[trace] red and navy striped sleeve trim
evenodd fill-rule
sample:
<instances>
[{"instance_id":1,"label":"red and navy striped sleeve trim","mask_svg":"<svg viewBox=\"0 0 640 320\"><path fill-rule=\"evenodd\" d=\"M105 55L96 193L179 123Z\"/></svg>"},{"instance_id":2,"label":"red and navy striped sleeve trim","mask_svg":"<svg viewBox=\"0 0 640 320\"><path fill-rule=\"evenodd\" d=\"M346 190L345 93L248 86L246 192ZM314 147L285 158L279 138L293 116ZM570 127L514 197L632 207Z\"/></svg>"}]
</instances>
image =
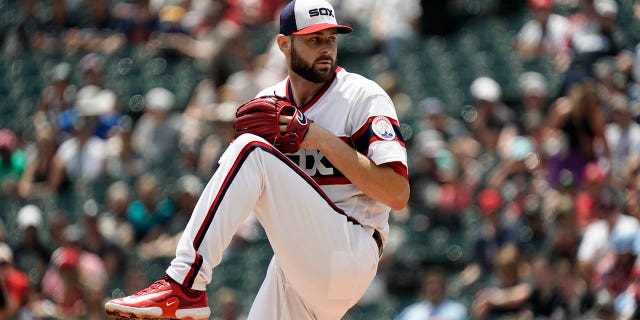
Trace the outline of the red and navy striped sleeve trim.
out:
<instances>
[{"instance_id":1,"label":"red and navy striped sleeve trim","mask_svg":"<svg viewBox=\"0 0 640 320\"><path fill-rule=\"evenodd\" d=\"M388 166L392 169L397 173L402 176L406 179L409 180L408 175L408 168L402 162L398 161L393 161L395 162L389 162L384 164Z\"/></svg>"}]
</instances>

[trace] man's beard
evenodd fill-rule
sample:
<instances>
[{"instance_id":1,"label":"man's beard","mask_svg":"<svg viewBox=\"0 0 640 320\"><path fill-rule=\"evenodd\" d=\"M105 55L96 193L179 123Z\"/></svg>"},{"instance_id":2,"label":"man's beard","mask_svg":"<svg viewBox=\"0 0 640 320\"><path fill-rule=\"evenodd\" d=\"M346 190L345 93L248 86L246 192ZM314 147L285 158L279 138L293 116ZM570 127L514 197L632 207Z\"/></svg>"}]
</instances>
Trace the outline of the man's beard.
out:
<instances>
[{"instance_id":1,"label":"man's beard","mask_svg":"<svg viewBox=\"0 0 640 320\"><path fill-rule=\"evenodd\" d=\"M300 57L296 52L292 44L291 57L291 69L297 74L306 80L311 82L318 83L324 83L328 81L333 75L336 68L336 62L331 56L325 55L318 57L314 63L309 64ZM328 60L332 61L330 71L325 73L318 71L314 69L315 62L319 60Z\"/></svg>"}]
</instances>

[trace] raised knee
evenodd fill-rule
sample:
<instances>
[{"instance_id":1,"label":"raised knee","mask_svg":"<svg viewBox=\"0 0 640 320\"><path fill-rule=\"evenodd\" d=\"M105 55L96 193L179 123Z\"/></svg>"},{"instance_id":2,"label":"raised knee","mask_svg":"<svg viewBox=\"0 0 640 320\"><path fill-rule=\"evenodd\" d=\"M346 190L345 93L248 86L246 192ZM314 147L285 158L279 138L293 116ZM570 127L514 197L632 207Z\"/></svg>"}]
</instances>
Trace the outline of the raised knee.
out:
<instances>
[{"instance_id":1,"label":"raised knee","mask_svg":"<svg viewBox=\"0 0 640 320\"><path fill-rule=\"evenodd\" d=\"M259 136L249 133L245 133L235 138L221 157L220 162L227 161L232 158L234 159L246 152L250 152L258 147L258 149L265 148L273 148L266 140Z\"/></svg>"},{"instance_id":2,"label":"raised knee","mask_svg":"<svg viewBox=\"0 0 640 320\"><path fill-rule=\"evenodd\" d=\"M246 145L250 143L257 142L268 143L265 139L257 135L250 133L244 133L237 137L233 140L232 144L242 145L242 146Z\"/></svg>"}]
</instances>

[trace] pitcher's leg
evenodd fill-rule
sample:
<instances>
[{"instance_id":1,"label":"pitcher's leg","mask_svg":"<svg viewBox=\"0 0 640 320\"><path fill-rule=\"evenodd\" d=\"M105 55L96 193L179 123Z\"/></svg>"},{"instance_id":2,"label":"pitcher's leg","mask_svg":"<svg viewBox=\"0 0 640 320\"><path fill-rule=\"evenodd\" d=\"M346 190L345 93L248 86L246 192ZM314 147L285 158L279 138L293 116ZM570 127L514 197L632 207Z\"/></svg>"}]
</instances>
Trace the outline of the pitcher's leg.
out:
<instances>
[{"instance_id":1,"label":"pitcher's leg","mask_svg":"<svg viewBox=\"0 0 640 320\"><path fill-rule=\"evenodd\" d=\"M266 232L276 257L276 261L283 274L287 284L293 288L308 309L312 311L318 319L339 319L360 297L366 289L376 272L378 257L376 244L371 235L372 230L350 221L346 213L336 206L310 177L289 161L283 161L278 158L281 154L274 154L270 157L264 156L265 165L263 175L264 190L256 205L255 213Z\"/></svg>"},{"instance_id":2,"label":"pitcher's leg","mask_svg":"<svg viewBox=\"0 0 640 320\"><path fill-rule=\"evenodd\" d=\"M253 209L263 190L261 162L258 148L267 143L256 136L245 135L238 138L225 152L220 161L220 166L208 183L200 197L179 242L175 257L166 272L169 276L188 288L200 290L205 290L212 277L212 269L220 263L224 252L239 227L246 219Z\"/></svg>"},{"instance_id":3,"label":"pitcher's leg","mask_svg":"<svg viewBox=\"0 0 640 320\"><path fill-rule=\"evenodd\" d=\"M282 279L296 293L295 298L303 302L304 308L311 311L317 319L338 319L356 302L366 289L375 274L377 266L377 249L370 231L351 219L327 197L319 186L296 165L262 139L252 135L243 135L236 139L223 156L220 167L205 189L182 236L176 256L166 273L187 288L204 290L211 280L212 270L221 260L222 254L240 225L252 210L264 228L274 251ZM148 304L159 309L159 314L170 315L175 313L167 307L174 307L169 291L156 292L171 282L162 282L162 287L156 285L134 298L127 297L110 302L110 309L120 314L124 313L136 315L146 311ZM279 316L289 314L294 318L304 317L299 309L288 307L285 303L286 308L276 310ZM189 315L205 304L206 300L197 302L198 308L186 307ZM159 301L154 301L161 293L168 296Z\"/></svg>"},{"instance_id":4,"label":"pitcher's leg","mask_svg":"<svg viewBox=\"0 0 640 320\"><path fill-rule=\"evenodd\" d=\"M262 167L261 152L257 152L260 146L267 146L264 140L249 136L238 140L225 151L221 166L205 188L187 225L178 246L176 257L167 271L167 276L135 294L120 298L112 299L105 303L105 310L108 315L117 318L141 318L202 319L208 319L210 314L205 289L211 278L211 269L220 263L222 253L241 224L253 208L263 189L261 173L265 171Z\"/></svg>"},{"instance_id":5,"label":"pitcher's leg","mask_svg":"<svg viewBox=\"0 0 640 320\"><path fill-rule=\"evenodd\" d=\"M314 315L306 308L305 304L300 297L286 281L283 271L277 265L275 256L271 261L268 267L265 278L251 307L247 320L309 320L316 319Z\"/></svg>"}]
</instances>

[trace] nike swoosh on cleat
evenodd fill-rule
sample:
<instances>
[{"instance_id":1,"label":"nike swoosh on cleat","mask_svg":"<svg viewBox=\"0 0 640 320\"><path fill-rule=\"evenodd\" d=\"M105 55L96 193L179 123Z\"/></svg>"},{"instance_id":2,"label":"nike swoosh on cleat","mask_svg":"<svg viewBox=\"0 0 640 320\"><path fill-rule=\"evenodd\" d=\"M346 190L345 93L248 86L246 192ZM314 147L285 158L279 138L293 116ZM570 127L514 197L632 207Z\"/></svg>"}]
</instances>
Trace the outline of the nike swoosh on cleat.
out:
<instances>
[{"instance_id":1,"label":"nike swoosh on cleat","mask_svg":"<svg viewBox=\"0 0 640 320\"><path fill-rule=\"evenodd\" d=\"M148 301L154 298L160 297L166 295L166 293L171 292L169 291L162 291L164 292L160 292L152 293L140 296L129 296L122 298L121 302L128 304L135 304L141 302Z\"/></svg>"},{"instance_id":2,"label":"nike swoosh on cleat","mask_svg":"<svg viewBox=\"0 0 640 320\"><path fill-rule=\"evenodd\" d=\"M168 307L176 303L178 301L175 301L171 302L166 302L166 306Z\"/></svg>"}]
</instances>

